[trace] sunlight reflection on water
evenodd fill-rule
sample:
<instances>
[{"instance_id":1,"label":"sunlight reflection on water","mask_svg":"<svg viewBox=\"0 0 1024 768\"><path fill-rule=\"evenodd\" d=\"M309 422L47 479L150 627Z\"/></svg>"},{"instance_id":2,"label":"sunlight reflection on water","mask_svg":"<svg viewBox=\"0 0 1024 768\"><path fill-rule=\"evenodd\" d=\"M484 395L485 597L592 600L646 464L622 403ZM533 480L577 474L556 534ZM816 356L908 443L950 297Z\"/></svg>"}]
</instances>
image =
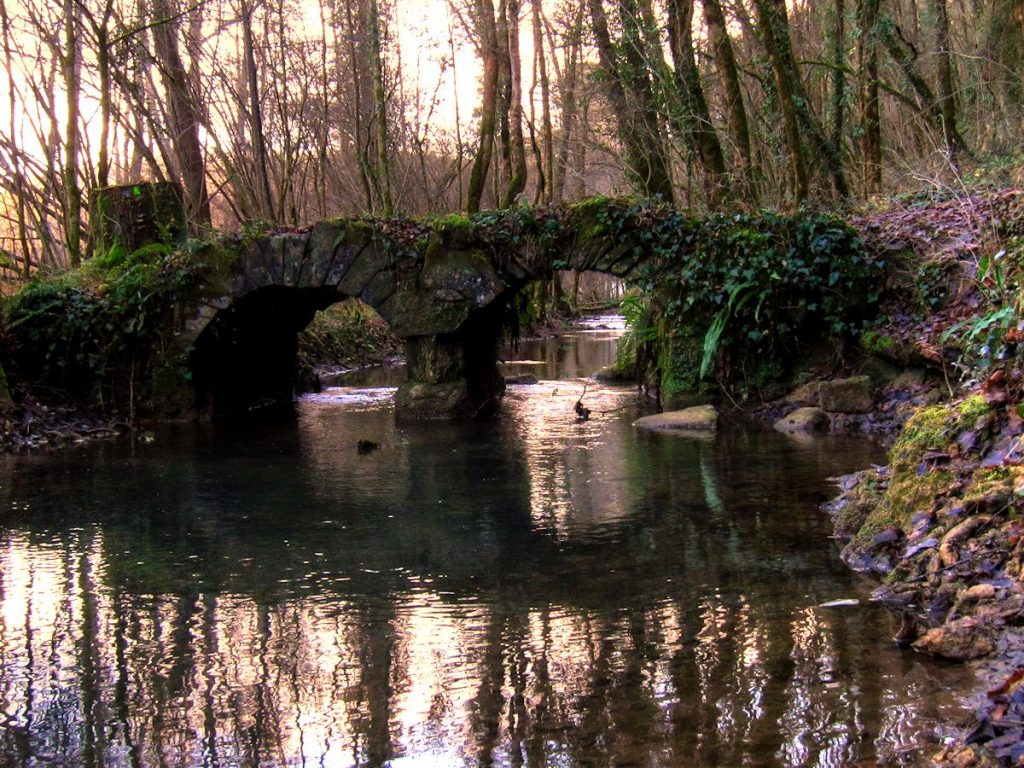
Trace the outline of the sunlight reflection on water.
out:
<instances>
[{"instance_id":1,"label":"sunlight reflection on water","mask_svg":"<svg viewBox=\"0 0 1024 768\"><path fill-rule=\"evenodd\" d=\"M811 443L733 425L711 440L635 432L630 423L639 412L635 392L583 379L615 354L607 340L567 342L564 337L523 351L546 367L538 385L510 387L500 420L487 424L395 424L388 391L362 386L332 389L301 401L292 420L162 430L153 444L102 444L47 456L3 457L0 506L19 511L0 532L0 762L14 764L244 766L258 765L413 766L848 766L864 761L908 765L941 718L962 711L950 690L963 683L963 673L900 651L885 641L893 629L889 615L865 601L866 587L840 564L827 540L828 521L815 507L831 490L823 478L878 460L878 448L864 441L823 438ZM380 442L380 450L364 456L355 447L363 437ZM592 418L578 422L572 408L582 396ZM859 605L821 607L836 598L859 598Z\"/></svg>"}]
</instances>

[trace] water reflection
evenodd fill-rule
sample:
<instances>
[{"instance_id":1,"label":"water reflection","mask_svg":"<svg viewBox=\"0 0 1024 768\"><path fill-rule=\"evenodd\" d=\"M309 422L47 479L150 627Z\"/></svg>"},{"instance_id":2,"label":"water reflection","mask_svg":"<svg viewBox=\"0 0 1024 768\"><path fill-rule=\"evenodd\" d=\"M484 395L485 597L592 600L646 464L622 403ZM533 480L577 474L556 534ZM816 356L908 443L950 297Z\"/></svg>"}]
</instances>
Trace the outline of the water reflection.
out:
<instances>
[{"instance_id":1,"label":"water reflection","mask_svg":"<svg viewBox=\"0 0 1024 768\"><path fill-rule=\"evenodd\" d=\"M161 432L153 445L99 445L53 456L4 458L0 502L10 521L0 532L0 763L82 765L703 766L846 765L878 759L901 765L940 716L958 710L948 691L961 674L876 643L891 632L889 618L876 607L819 608L823 601L865 593L822 543L828 525L814 506L829 490L821 478L878 458L872 445L827 439L807 446L752 430L730 429L712 441L634 432L631 391L589 385L586 398L594 418L578 424L571 414L584 383L568 377L510 391L504 420L492 425L395 425L387 400L326 394L301 403L296 418L245 428L229 424ZM361 456L354 448L360 437L381 441L381 451Z\"/></svg>"}]
</instances>

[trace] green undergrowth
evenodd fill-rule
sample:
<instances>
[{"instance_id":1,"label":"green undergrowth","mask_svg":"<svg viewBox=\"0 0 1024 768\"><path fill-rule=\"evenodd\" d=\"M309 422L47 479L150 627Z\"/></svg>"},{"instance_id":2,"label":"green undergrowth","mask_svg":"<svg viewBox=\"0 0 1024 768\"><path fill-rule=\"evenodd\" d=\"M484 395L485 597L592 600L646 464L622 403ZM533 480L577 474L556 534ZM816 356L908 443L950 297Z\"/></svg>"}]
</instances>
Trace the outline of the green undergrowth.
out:
<instances>
[{"instance_id":1,"label":"green undergrowth","mask_svg":"<svg viewBox=\"0 0 1024 768\"><path fill-rule=\"evenodd\" d=\"M177 250L157 243L126 254L118 245L78 269L54 278L32 280L5 301L4 311L8 331L5 357L14 380L42 394L64 395L91 405L130 411L150 375L156 351L166 342L167 318L195 283L203 260L186 248Z\"/></svg>"},{"instance_id":2,"label":"green undergrowth","mask_svg":"<svg viewBox=\"0 0 1024 768\"><path fill-rule=\"evenodd\" d=\"M402 353L402 344L391 332L385 321L373 310L357 300L349 300L330 307L318 313L308 327L299 334L299 346L298 351L300 368L310 371L326 367L349 368L382 363Z\"/></svg>"},{"instance_id":3,"label":"green undergrowth","mask_svg":"<svg viewBox=\"0 0 1024 768\"><path fill-rule=\"evenodd\" d=\"M876 310L884 265L864 250L855 232L836 216L812 214L717 214L695 220L671 208L648 202L626 204L610 201L603 207L589 204L596 232L640 257L635 280L642 294L650 298L650 308L644 318L654 350L643 356L650 380L656 381L669 400L719 384L743 396L752 396L787 375L791 363L807 345L827 341L841 345L864 329Z\"/></svg>"}]
</instances>

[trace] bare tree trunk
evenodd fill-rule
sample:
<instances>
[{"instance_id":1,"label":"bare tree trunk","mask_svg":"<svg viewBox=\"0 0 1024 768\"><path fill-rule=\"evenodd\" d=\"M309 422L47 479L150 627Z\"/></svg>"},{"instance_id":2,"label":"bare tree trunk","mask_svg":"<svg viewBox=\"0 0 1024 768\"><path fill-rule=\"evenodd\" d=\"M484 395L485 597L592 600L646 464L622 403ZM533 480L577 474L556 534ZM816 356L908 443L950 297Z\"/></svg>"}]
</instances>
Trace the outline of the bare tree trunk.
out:
<instances>
[{"instance_id":1,"label":"bare tree trunk","mask_svg":"<svg viewBox=\"0 0 1024 768\"><path fill-rule=\"evenodd\" d=\"M643 61L636 62L638 52L633 47L636 41L627 41L625 46L626 54L634 59L624 67L641 70L630 73L628 85L616 62L616 51L609 33L606 14L601 0L587 0L607 96L616 119L619 137L624 150L626 170L636 188L647 195L659 195L669 203L675 203L671 180L656 121L652 124L651 103L642 103L631 106L627 99L627 85L634 94L644 92L637 80L646 76L647 68ZM628 0L619 0L625 3L623 10L625 17L630 15Z\"/></svg>"},{"instance_id":2,"label":"bare tree trunk","mask_svg":"<svg viewBox=\"0 0 1024 768\"><path fill-rule=\"evenodd\" d=\"M521 60L519 44L519 25L520 5L519 0L507 0L507 15L506 19L510 96L508 113L511 166L511 172L501 203L502 208L511 207L525 187L527 179L527 165L523 129Z\"/></svg>"},{"instance_id":3,"label":"bare tree trunk","mask_svg":"<svg viewBox=\"0 0 1024 768\"><path fill-rule=\"evenodd\" d=\"M581 56L584 7L581 0L577 0L569 27L562 32L565 45L564 66L559 68L557 57L553 59L558 86L557 91L560 104L561 122L556 159L552 169L551 196L552 200L559 201L563 199L566 193L566 179L573 166L572 162L576 153L573 150L574 142L581 142L583 138L576 135L580 132L579 108L577 95L579 63ZM556 48L550 25L545 25L550 49L555 52Z\"/></svg>"},{"instance_id":4,"label":"bare tree trunk","mask_svg":"<svg viewBox=\"0 0 1024 768\"><path fill-rule=\"evenodd\" d=\"M510 109L512 101L512 78L508 44L509 27L508 18L508 8L509 0L498 0L498 10L496 20L496 37L498 45L497 51L499 64L498 93L496 105L497 119L496 132L498 163L492 176L492 193L495 204L500 207L504 197L505 186L513 176L512 161Z\"/></svg>"},{"instance_id":5,"label":"bare tree trunk","mask_svg":"<svg viewBox=\"0 0 1024 768\"><path fill-rule=\"evenodd\" d=\"M882 120L879 108L879 33L878 29L880 0L857 0L857 15L860 32L857 42L857 55L860 74L860 124L861 128L860 151L863 168L864 190L867 195L878 195L882 190Z\"/></svg>"},{"instance_id":6,"label":"bare tree trunk","mask_svg":"<svg viewBox=\"0 0 1024 768\"><path fill-rule=\"evenodd\" d=\"M454 30L451 20L451 6L450 1L447 7L449 12L449 46L452 65L455 123L456 147L455 170L457 185L457 194L456 209L461 209L463 205L464 194L463 183L463 155L464 149L462 137L460 106L458 94L458 71L454 38Z\"/></svg>"},{"instance_id":7,"label":"bare tree trunk","mask_svg":"<svg viewBox=\"0 0 1024 768\"><path fill-rule=\"evenodd\" d=\"M706 23L725 92L725 96L728 112L729 135L734 148L742 197L753 203L756 197L753 182L753 168L751 142L747 115L735 57L724 13L719 0L704 0L703 5Z\"/></svg>"},{"instance_id":8,"label":"bare tree trunk","mask_svg":"<svg viewBox=\"0 0 1024 768\"><path fill-rule=\"evenodd\" d=\"M188 76L179 52L177 36L177 21L168 0L153 0L154 25L153 29L154 45L167 95L170 124L169 128L177 169L182 182L187 210L192 226L200 227L210 223L210 203L206 187L204 154L199 137L201 114L189 85Z\"/></svg>"},{"instance_id":9,"label":"bare tree trunk","mask_svg":"<svg viewBox=\"0 0 1024 768\"><path fill-rule=\"evenodd\" d=\"M381 41L379 12L377 0L368 0L368 12L366 22L368 41L368 51L373 83L376 155L376 165L375 174L379 196L380 212L387 216L393 215L393 206L390 171L387 107Z\"/></svg>"},{"instance_id":10,"label":"bare tree trunk","mask_svg":"<svg viewBox=\"0 0 1024 768\"><path fill-rule=\"evenodd\" d=\"M483 59L483 76L481 86L481 112L479 134L479 143L472 167L467 195L466 208L470 213L479 211L491 161L497 114L499 54L494 11L492 0L477 0L477 14L478 18L481 55Z\"/></svg>"},{"instance_id":11,"label":"bare tree trunk","mask_svg":"<svg viewBox=\"0 0 1024 768\"><path fill-rule=\"evenodd\" d=\"M880 0L858 0L858 16L859 22L858 53L860 77L859 97L861 118L861 149L864 190L867 194L879 194L882 189L882 146L879 95L878 32L877 28Z\"/></svg>"},{"instance_id":12,"label":"bare tree trunk","mask_svg":"<svg viewBox=\"0 0 1024 768\"><path fill-rule=\"evenodd\" d=\"M829 74L831 95L830 115L831 119L829 141L837 148L842 148L844 139L846 91L846 64L845 0L834 0L833 10L834 16L831 34L833 66Z\"/></svg>"},{"instance_id":13,"label":"bare tree trunk","mask_svg":"<svg viewBox=\"0 0 1024 768\"><path fill-rule=\"evenodd\" d=\"M552 189L554 161L553 134L551 115L551 98L541 21L541 0L531 0L533 38L537 76L541 87L541 104L542 108L541 131L540 174L544 181L538 188L543 191L537 196L540 202L550 203L552 199Z\"/></svg>"},{"instance_id":14,"label":"bare tree trunk","mask_svg":"<svg viewBox=\"0 0 1024 768\"><path fill-rule=\"evenodd\" d=\"M956 107L953 78L948 11L946 0L932 0L935 22L938 93L942 132L944 147L949 163L955 168L959 167L958 153L964 143L956 127Z\"/></svg>"},{"instance_id":15,"label":"bare tree trunk","mask_svg":"<svg viewBox=\"0 0 1024 768\"><path fill-rule=\"evenodd\" d=\"M693 0L669 0L668 8L669 24L669 40L683 113L678 120L695 148L704 173L705 191L709 204L715 208L724 206L732 197L723 153L710 115L695 58L692 37L692 26L694 10Z\"/></svg>"},{"instance_id":16,"label":"bare tree trunk","mask_svg":"<svg viewBox=\"0 0 1024 768\"><path fill-rule=\"evenodd\" d=\"M81 191L78 183L80 143L79 124L80 61L78 32L80 15L75 0L64 0L64 45L63 76L66 95L66 123L64 153L64 191L66 196L65 235L69 263L72 268L77 267L81 261L82 213Z\"/></svg>"},{"instance_id":17,"label":"bare tree trunk","mask_svg":"<svg viewBox=\"0 0 1024 768\"><path fill-rule=\"evenodd\" d=\"M353 4L357 0L335 0L344 4L344 27L335 33L347 43L346 52L349 78L352 88L351 95L339 93L339 99L348 96L352 105L352 120L351 135L360 189L363 194L363 202L362 207L366 210L374 210L375 206L374 192L371 186L372 171L369 163L363 126L364 102L363 72L357 42L361 37L361 30L356 21L356 16L353 12ZM339 84L346 78L339 70ZM345 59L339 52L338 61Z\"/></svg>"},{"instance_id":18,"label":"bare tree trunk","mask_svg":"<svg viewBox=\"0 0 1024 768\"><path fill-rule=\"evenodd\" d=\"M10 154L12 158L11 169L13 180L16 209L18 242L21 250L21 271L24 278L28 279L31 275L33 267L32 251L29 243L27 222L26 199L28 192L24 173L22 168L20 143L18 139L16 101L16 87L12 69L11 23L5 0L0 0L0 32L2 36L5 72L7 79L8 94Z\"/></svg>"},{"instance_id":19,"label":"bare tree trunk","mask_svg":"<svg viewBox=\"0 0 1024 768\"><path fill-rule=\"evenodd\" d=\"M255 7L243 1L241 5L241 20L243 35L243 45L247 88L249 100L248 119L253 151L253 163L260 213L260 217L271 222L276 221L274 201L270 186L268 154L265 139L257 69L252 28L252 17Z\"/></svg>"},{"instance_id":20,"label":"bare tree trunk","mask_svg":"<svg viewBox=\"0 0 1024 768\"><path fill-rule=\"evenodd\" d=\"M778 47L777 34L773 31L778 24L777 9L773 7L772 0L755 0L755 8L764 43L773 72L775 86L778 92L780 106L783 122L783 134L789 160L789 181L793 197L793 203L798 206L806 198L808 191L808 174L805 156L802 147L793 89L791 80Z\"/></svg>"},{"instance_id":21,"label":"bare tree trunk","mask_svg":"<svg viewBox=\"0 0 1024 768\"><path fill-rule=\"evenodd\" d=\"M97 163L97 186L101 188L109 185L110 165L110 150L111 140L110 136L112 103L110 63L110 22L114 10L112 0L105 0L101 16L98 20L90 14L90 19L96 41L96 59L100 108L100 134Z\"/></svg>"},{"instance_id":22,"label":"bare tree trunk","mask_svg":"<svg viewBox=\"0 0 1024 768\"><path fill-rule=\"evenodd\" d=\"M800 141L799 124L803 125L813 149L823 161L832 181L835 193L841 199L848 197L849 191L846 183L839 151L827 138L810 110L808 97L803 88L793 55L786 11L785 0L755 0L755 6L778 89L786 129L787 141L794 160L794 171L803 172L803 190L807 191L806 160ZM797 190L801 187L799 172L797 178ZM797 195L796 203L801 201L803 196Z\"/></svg>"}]
</instances>

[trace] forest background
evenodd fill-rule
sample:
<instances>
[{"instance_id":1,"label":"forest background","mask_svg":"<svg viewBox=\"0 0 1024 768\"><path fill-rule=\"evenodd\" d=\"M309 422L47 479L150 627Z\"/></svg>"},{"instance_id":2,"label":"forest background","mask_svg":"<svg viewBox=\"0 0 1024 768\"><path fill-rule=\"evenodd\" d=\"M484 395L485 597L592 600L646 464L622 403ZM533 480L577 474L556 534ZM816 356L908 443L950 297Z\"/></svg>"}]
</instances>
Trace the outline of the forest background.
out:
<instances>
[{"instance_id":1,"label":"forest background","mask_svg":"<svg viewBox=\"0 0 1024 768\"><path fill-rule=\"evenodd\" d=\"M1021 151L1024 0L837 0L787 3L782 0L435 0L324 0L319 4L290 0L0 0L0 40L4 61L0 82L0 274L8 281L67 269L92 255L89 190L147 179L180 183L193 234L210 226L233 231L255 223L294 227L333 215L430 213L576 200L597 193L654 196L691 210L832 207L904 190L961 190L973 174L1013 167Z\"/></svg>"}]
</instances>

